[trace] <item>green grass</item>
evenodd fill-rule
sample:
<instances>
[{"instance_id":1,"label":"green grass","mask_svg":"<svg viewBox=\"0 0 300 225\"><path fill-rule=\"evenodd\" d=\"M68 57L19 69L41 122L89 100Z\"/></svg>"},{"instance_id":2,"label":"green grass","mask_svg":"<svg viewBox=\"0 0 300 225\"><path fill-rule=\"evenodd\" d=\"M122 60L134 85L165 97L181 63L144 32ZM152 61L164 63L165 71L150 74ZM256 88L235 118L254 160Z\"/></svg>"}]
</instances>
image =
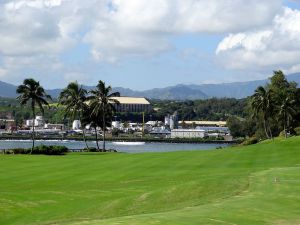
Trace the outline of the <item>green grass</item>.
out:
<instances>
[{"instance_id":1,"label":"green grass","mask_svg":"<svg viewBox=\"0 0 300 225\"><path fill-rule=\"evenodd\" d=\"M0 156L0 224L63 224L134 225L144 224L165 225L232 224L300 224L300 138L296 137L286 140L280 139L246 147L236 147L225 150L186 152L134 154L72 154L65 156Z\"/></svg>"}]
</instances>

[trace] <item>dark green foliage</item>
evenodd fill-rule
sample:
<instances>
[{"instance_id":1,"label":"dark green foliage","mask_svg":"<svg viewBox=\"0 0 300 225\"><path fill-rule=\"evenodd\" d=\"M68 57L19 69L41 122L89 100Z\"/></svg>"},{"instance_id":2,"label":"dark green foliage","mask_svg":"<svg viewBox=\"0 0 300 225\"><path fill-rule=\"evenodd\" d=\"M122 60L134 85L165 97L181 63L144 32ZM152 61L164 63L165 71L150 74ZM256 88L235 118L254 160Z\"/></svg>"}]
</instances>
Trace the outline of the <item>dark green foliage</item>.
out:
<instances>
[{"instance_id":1,"label":"dark green foliage","mask_svg":"<svg viewBox=\"0 0 300 225\"><path fill-rule=\"evenodd\" d=\"M252 137L250 138L245 140L242 144L243 145L247 146L245 145L251 145L256 144L260 141L256 138L258 137Z\"/></svg>"},{"instance_id":2,"label":"dark green foliage","mask_svg":"<svg viewBox=\"0 0 300 225\"><path fill-rule=\"evenodd\" d=\"M247 104L247 99L242 99L238 100L236 99L222 98L220 99L214 98L205 100L183 101L156 100L151 100L151 103L154 109L153 112L145 114L146 121L149 120L157 121L155 120L164 121L165 116L169 114L173 114L177 110L179 117L180 120L217 120L215 121L223 120L227 120L231 116L235 116L244 117L248 114L244 109ZM133 113L118 113L117 115L119 120L124 121L141 122L142 118L141 114Z\"/></svg>"},{"instance_id":3,"label":"dark green foliage","mask_svg":"<svg viewBox=\"0 0 300 225\"><path fill-rule=\"evenodd\" d=\"M295 134L299 136L300 134L300 127L298 127L294 129L295 133Z\"/></svg>"},{"instance_id":4,"label":"dark green foliage","mask_svg":"<svg viewBox=\"0 0 300 225\"><path fill-rule=\"evenodd\" d=\"M281 131L283 131L286 138L289 132L292 132L299 122L299 113L300 103L298 98L299 96L299 91L295 82L288 82L285 76L282 71L274 71L273 75L270 79L270 83L265 86L267 87L258 87L251 99L251 104L254 115L257 120L257 124L263 124L266 137L271 138L280 134Z\"/></svg>"},{"instance_id":5,"label":"dark green foliage","mask_svg":"<svg viewBox=\"0 0 300 225\"><path fill-rule=\"evenodd\" d=\"M31 154L29 153L36 155L63 155L68 152L68 148L64 146L48 146L43 145L39 146L35 146L31 153L31 149L25 149L19 148L8 150L8 152L10 152L14 154Z\"/></svg>"},{"instance_id":6,"label":"dark green foliage","mask_svg":"<svg viewBox=\"0 0 300 225\"><path fill-rule=\"evenodd\" d=\"M86 148L82 150L89 152L99 152L99 150L98 149L94 147L89 147L91 148L87 149Z\"/></svg>"},{"instance_id":7,"label":"dark green foliage","mask_svg":"<svg viewBox=\"0 0 300 225\"><path fill-rule=\"evenodd\" d=\"M249 117L245 119L236 117L237 116L232 116L228 118L227 122L227 126L229 127L231 134L232 135L235 137L247 137L252 136L255 134L256 130L256 125L255 120L254 120L250 117Z\"/></svg>"}]
</instances>

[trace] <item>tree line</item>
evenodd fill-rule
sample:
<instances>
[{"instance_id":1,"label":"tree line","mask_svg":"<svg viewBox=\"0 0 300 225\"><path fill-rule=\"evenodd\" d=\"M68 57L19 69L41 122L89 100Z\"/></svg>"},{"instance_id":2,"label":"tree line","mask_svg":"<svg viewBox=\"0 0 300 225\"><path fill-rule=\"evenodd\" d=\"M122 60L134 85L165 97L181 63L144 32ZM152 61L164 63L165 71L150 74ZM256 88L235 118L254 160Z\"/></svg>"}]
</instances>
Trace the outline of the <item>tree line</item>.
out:
<instances>
[{"instance_id":1,"label":"tree line","mask_svg":"<svg viewBox=\"0 0 300 225\"><path fill-rule=\"evenodd\" d=\"M247 116L241 119L234 116L229 118L228 119L228 125L233 135L242 137L249 136L254 136L260 139L271 139L275 136L282 135L286 137L291 134L295 134L300 124L300 90L295 82L289 82L282 71L274 71L273 75L265 86L259 86L251 97L247 101L247 105L244 110L247 112Z\"/></svg>"}]
</instances>

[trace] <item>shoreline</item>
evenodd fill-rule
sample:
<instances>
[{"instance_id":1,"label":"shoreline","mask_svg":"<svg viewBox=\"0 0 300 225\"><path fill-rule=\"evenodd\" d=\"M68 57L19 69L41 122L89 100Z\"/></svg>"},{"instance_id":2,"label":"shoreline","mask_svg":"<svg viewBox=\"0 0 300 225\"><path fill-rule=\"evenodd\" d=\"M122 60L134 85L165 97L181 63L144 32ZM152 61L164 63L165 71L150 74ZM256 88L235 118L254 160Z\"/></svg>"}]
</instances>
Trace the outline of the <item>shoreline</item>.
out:
<instances>
[{"instance_id":1,"label":"shoreline","mask_svg":"<svg viewBox=\"0 0 300 225\"><path fill-rule=\"evenodd\" d=\"M220 140L216 140L194 139L169 139L147 138L120 138L116 137L114 138L106 138L106 141L111 142L141 142L152 143L175 143L206 144L239 144L240 142L241 141L236 140L230 141ZM34 140L39 141L79 141L83 141L82 138L78 137L66 137L62 138L57 136L53 137L38 137ZM6 137L0 136L0 141L31 141L31 137L10 136L4 136ZM87 142L96 140L93 138L87 138ZM101 137L98 141L102 141Z\"/></svg>"}]
</instances>

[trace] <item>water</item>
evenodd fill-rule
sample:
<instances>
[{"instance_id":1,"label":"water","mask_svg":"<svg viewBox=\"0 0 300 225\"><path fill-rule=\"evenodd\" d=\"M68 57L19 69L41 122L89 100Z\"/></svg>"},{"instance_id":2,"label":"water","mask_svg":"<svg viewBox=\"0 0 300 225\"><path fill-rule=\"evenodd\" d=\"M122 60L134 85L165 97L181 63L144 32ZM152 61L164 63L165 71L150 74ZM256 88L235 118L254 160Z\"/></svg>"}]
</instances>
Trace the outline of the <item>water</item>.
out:
<instances>
[{"instance_id":1,"label":"water","mask_svg":"<svg viewBox=\"0 0 300 225\"><path fill-rule=\"evenodd\" d=\"M197 144L185 143L146 143L143 145L133 146L135 145L123 146L117 145L112 142L106 142L106 149L115 149L119 152L133 153L156 152L162 152L183 151L206 150L210 150L215 149L218 147L225 147L229 144L213 144L201 143ZM81 141L61 140L36 140L36 145L63 145L71 149L81 149L85 148L85 143ZM32 145L32 140L0 140L0 149L26 148L30 148ZM96 142L88 142L89 147L96 147ZM102 141L99 142L100 147L102 147Z\"/></svg>"}]
</instances>

